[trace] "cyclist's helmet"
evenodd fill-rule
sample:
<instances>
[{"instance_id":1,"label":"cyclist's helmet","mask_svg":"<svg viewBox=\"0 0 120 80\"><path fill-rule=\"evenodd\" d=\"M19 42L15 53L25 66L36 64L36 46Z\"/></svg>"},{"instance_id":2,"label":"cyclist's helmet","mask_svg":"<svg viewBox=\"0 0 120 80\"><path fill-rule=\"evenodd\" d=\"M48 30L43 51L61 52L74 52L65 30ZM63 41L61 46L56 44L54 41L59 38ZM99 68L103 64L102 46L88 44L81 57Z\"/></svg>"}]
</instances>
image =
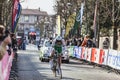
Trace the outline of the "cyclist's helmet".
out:
<instances>
[{"instance_id":1,"label":"cyclist's helmet","mask_svg":"<svg viewBox=\"0 0 120 80\"><path fill-rule=\"evenodd\" d=\"M60 42L61 42L62 45L62 37L61 36L57 36L55 43Z\"/></svg>"},{"instance_id":2,"label":"cyclist's helmet","mask_svg":"<svg viewBox=\"0 0 120 80\"><path fill-rule=\"evenodd\" d=\"M56 41L61 41L62 39L61 35L60 37L59 35L56 39Z\"/></svg>"}]
</instances>

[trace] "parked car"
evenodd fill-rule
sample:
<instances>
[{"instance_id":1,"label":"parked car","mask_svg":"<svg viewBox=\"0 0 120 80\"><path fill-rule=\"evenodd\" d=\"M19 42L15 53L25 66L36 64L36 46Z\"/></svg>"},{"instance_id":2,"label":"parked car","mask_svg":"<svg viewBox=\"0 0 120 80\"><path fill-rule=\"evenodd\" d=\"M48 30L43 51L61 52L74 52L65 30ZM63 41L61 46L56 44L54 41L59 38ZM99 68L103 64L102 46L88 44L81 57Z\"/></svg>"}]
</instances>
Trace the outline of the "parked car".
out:
<instances>
[{"instance_id":1,"label":"parked car","mask_svg":"<svg viewBox=\"0 0 120 80\"><path fill-rule=\"evenodd\" d=\"M62 51L63 49L62 54L62 62L69 63L69 57L70 59L69 55L69 51L68 51L66 46L64 47L63 47Z\"/></svg>"},{"instance_id":2,"label":"parked car","mask_svg":"<svg viewBox=\"0 0 120 80\"><path fill-rule=\"evenodd\" d=\"M40 62L49 61L49 58L51 54L52 50L52 44L49 44L51 43L47 40L44 40L43 44L40 49L40 52L39 59L42 61Z\"/></svg>"}]
</instances>

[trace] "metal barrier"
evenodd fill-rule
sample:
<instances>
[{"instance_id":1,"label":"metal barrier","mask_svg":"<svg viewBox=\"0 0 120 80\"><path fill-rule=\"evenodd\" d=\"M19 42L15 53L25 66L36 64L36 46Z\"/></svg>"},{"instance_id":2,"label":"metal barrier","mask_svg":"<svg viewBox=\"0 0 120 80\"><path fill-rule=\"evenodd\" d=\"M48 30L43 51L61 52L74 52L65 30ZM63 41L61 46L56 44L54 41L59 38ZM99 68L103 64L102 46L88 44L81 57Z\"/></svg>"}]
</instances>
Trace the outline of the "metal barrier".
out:
<instances>
[{"instance_id":1,"label":"metal barrier","mask_svg":"<svg viewBox=\"0 0 120 80\"><path fill-rule=\"evenodd\" d=\"M120 73L120 51L109 49L102 49L94 48L80 47L75 46L73 47L74 46L70 47L72 46L68 47L68 51L70 52L70 56L73 57L74 57L81 60L87 61L91 63L94 63L98 65L105 66L108 68L111 68L110 71L114 71Z\"/></svg>"},{"instance_id":2,"label":"metal barrier","mask_svg":"<svg viewBox=\"0 0 120 80\"><path fill-rule=\"evenodd\" d=\"M14 52L10 54L12 55L8 55L8 53L5 54L0 62L0 80L17 80L18 79L17 70L17 53L16 52L14 53Z\"/></svg>"}]
</instances>

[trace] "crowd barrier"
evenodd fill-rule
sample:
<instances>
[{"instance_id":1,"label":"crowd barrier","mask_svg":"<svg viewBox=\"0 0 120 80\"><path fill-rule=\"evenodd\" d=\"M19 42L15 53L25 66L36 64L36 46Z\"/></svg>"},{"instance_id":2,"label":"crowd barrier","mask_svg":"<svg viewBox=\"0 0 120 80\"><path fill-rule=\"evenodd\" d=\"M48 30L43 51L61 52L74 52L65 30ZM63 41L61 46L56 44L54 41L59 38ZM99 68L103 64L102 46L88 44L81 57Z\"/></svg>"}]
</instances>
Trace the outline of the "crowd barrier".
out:
<instances>
[{"instance_id":1,"label":"crowd barrier","mask_svg":"<svg viewBox=\"0 0 120 80\"><path fill-rule=\"evenodd\" d=\"M81 47L73 46L69 46L68 48L69 54L72 58L73 57L84 60L95 63L101 65L109 66L110 67L115 69L120 70L120 51L109 49L105 49L91 48Z\"/></svg>"},{"instance_id":2,"label":"crowd barrier","mask_svg":"<svg viewBox=\"0 0 120 80\"><path fill-rule=\"evenodd\" d=\"M9 56L7 52L3 57L1 61L0 62L0 80L9 80L9 77L11 69L13 57L14 56L13 53L10 55Z\"/></svg>"}]
</instances>

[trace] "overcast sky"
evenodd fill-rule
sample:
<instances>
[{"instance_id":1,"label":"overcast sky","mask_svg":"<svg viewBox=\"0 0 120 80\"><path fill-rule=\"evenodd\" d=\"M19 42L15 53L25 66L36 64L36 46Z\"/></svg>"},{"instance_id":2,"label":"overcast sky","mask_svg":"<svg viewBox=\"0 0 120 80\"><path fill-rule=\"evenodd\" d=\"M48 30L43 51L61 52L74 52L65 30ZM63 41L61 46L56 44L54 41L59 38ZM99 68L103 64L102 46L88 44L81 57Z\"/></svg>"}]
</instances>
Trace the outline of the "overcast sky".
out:
<instances>
[{"instance_id":1,"label":"overcast sky","mask_svg":"<svg viewBox=\"0 0 120 80\"><path fill-rule=\"evenodd\" d=\"M54 1L56 0L24 0L26 1L22 2L21 3L23 9L27 8L32 9L38 9L40 7L41 10L43 11L47 11L48 14L55 14L54 9L53 11Z\"/></svg>"}]
</instances>

